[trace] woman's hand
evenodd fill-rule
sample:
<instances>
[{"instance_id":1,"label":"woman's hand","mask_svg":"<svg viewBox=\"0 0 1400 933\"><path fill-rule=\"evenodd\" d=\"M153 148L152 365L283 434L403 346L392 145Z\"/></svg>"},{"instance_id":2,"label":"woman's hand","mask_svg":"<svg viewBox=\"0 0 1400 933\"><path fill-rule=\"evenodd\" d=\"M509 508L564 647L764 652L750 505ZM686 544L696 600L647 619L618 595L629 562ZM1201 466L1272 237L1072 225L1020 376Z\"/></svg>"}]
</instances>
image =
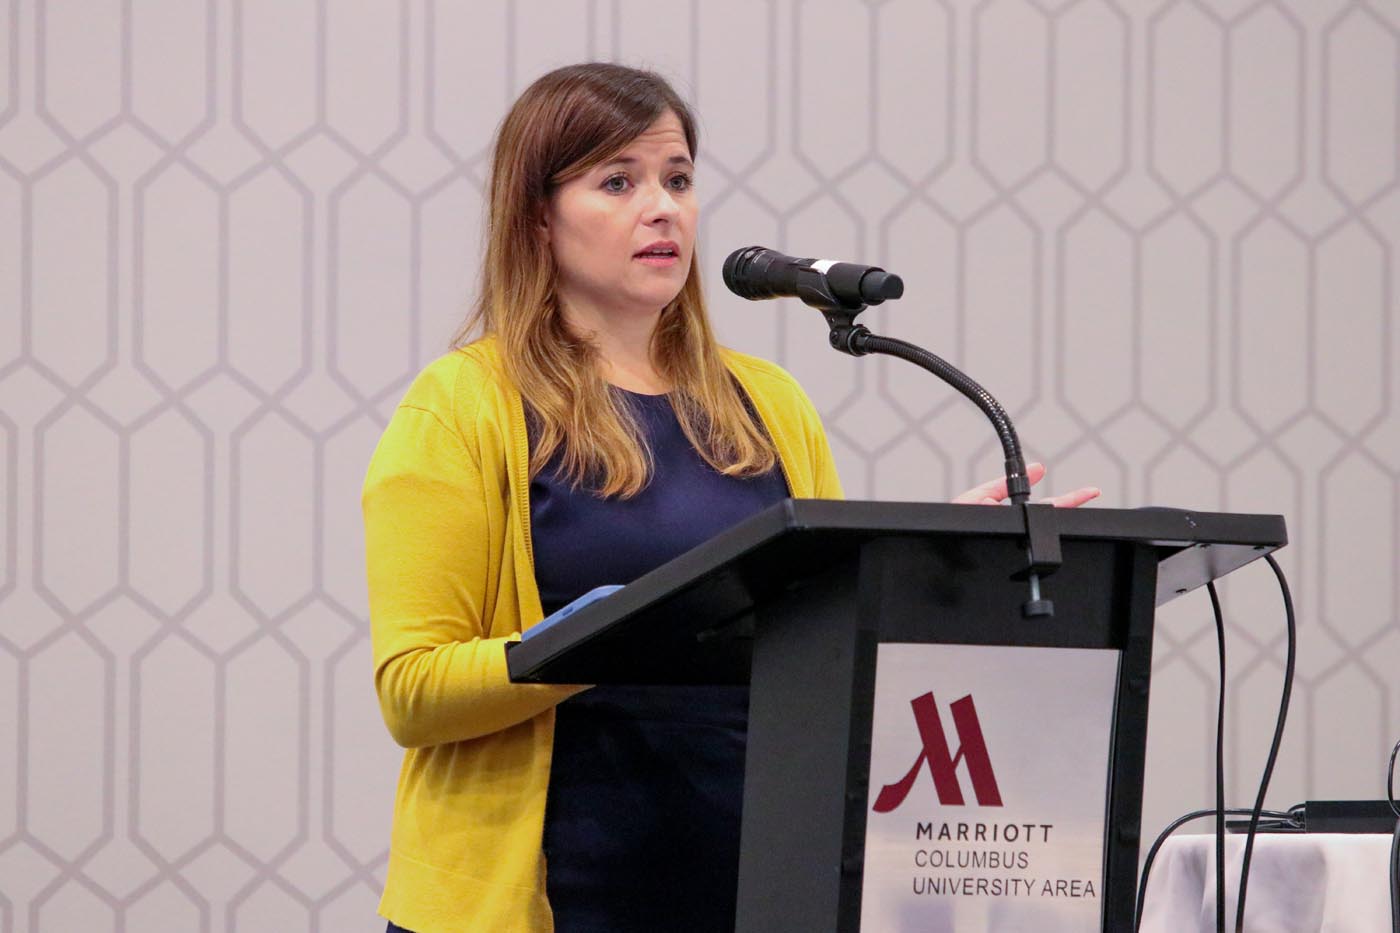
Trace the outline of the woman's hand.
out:
<instances>
[{"instance_id":1,"label":"woman's hand","mask_svg":"<svg viewBox=\"0 0 1400 933\"><path fill-rule=\"evenodd\" d=\"M1007 498L1007 485L1005 475L972 488L954 498L951 502L963 504L997 505ZM1040 502L1064 508L1072 508L1077 507L1099 496L1101 491L1096 487L1083 487L1071 492L1038 500ZM1041 462L1029 463L1026 471L1029 482L1033 486L1045 476L1046 468Z\"/></svg>"}]
</instances>

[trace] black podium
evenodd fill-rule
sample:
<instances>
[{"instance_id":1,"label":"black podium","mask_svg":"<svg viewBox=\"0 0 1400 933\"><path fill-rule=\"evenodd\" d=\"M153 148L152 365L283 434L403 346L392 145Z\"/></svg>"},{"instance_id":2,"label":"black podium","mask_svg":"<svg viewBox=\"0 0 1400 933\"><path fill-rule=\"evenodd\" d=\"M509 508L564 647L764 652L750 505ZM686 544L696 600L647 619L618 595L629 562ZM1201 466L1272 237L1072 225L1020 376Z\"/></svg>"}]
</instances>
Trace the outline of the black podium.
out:
<instances>
[{"instance_id":1,"label":"black podium","mask_svg":"<svg viewBox=\"0 0 1400 933\"><path fill-rule=\"evenodd\" d=\"M1061 566L1041 584L1056 610L1052 618L1025 619L1026 520L1021 509L939 504L789 500L767 509L545 631L509 647L511 678L523 682L611 684L750 684L750 722L745 774L737 929L746 932L859 930L867 819L871 811L870 742L877 651L882 643L1085 648L1117 651L1105 811L1101 885L1102 929L1131 930L1136 883L1154 607L1226 574L1287 543L1283 517L1167 510L1053 509L1034 506L1039 551L1058 548Z\"/></svg>"}]
</instances>

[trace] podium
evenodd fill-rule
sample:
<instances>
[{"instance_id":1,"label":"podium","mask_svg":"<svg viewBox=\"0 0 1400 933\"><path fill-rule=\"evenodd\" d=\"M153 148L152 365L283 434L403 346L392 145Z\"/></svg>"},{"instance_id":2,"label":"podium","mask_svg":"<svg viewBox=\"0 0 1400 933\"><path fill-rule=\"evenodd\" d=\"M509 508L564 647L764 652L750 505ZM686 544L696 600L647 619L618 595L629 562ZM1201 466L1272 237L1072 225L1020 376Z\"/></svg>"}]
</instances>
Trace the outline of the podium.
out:
<instances>
[{"instance_id":1,"label":"podium","mask_svg":"<svg viewBox=\"0 0 1400 933\"><path fill-rule=\"evenodd\" d=\"M1059 568L1040 585L1056 609L1052 618L1024 618L1027 520L1022 508L786 499L508 650L510 677L519 682L611 684L750 684L736 928L741 932L978 929L1083 930L1091 913L1104 931L1131 929L1136 884L1154 608L1287 544L1282 516L1156 510L1030 508L1038 554L1058 551ZM917 682L890 688L897 673Z\"/></svg>"}]
</instances>

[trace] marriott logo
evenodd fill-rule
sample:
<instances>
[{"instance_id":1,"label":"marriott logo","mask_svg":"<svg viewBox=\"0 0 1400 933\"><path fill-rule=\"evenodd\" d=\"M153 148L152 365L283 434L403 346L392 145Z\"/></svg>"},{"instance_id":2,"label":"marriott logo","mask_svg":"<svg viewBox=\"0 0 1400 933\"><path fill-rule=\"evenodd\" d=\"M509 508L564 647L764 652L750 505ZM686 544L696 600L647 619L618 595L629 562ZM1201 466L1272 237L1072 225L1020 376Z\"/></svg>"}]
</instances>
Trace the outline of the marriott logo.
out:
<instances>
[{"instance_id":1,"label":"marriott logo","mask_svg":"<svg viewBox=\"0 0 1400 933\"><path fill-rule=\"evenodd\" d=\"M899 781L884 786L877 796L873 806L874 812L889 812L902 805L926 764L941 804L947 806L965 806L965 798L955 770L960 762L965 763L977 803L981 806L1002 806L1002 800L972 696L968 695L952 702L950 710L958 741L957 752L951 750L932 691L911 700L913 716L922 744L922 749L907 772Z\"/></svg>"}]
</instances>

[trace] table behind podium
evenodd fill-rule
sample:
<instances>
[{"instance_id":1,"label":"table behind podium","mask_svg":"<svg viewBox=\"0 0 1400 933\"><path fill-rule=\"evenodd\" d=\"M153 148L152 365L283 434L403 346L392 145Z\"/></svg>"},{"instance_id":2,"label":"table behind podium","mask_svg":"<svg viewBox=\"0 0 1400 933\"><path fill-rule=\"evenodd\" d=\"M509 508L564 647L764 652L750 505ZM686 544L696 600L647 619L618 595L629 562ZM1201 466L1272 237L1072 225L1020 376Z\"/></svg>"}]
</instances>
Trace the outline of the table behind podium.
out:
<instances>
[{"instance_id":1,"label":"table behind podium","mask_svg":"<svg viewBox=\"0 0 1400 933\"><path fill-rule=\"evenodd\" d=\"M1155 606L1227 574L1287 543L1282 517L1166 510L1036 509L1037 536L1057 542L1062 563L1041 587L1056 608L1053 618L1023 618L1026 520L1021 508L786 499L508 650L510 676L520 682L612 684L751 684L736 930L751 931L945 930L1000 927L1082 931L1091 916L1107 931L1132 928Z\"/></svg>"}]
</instances>

